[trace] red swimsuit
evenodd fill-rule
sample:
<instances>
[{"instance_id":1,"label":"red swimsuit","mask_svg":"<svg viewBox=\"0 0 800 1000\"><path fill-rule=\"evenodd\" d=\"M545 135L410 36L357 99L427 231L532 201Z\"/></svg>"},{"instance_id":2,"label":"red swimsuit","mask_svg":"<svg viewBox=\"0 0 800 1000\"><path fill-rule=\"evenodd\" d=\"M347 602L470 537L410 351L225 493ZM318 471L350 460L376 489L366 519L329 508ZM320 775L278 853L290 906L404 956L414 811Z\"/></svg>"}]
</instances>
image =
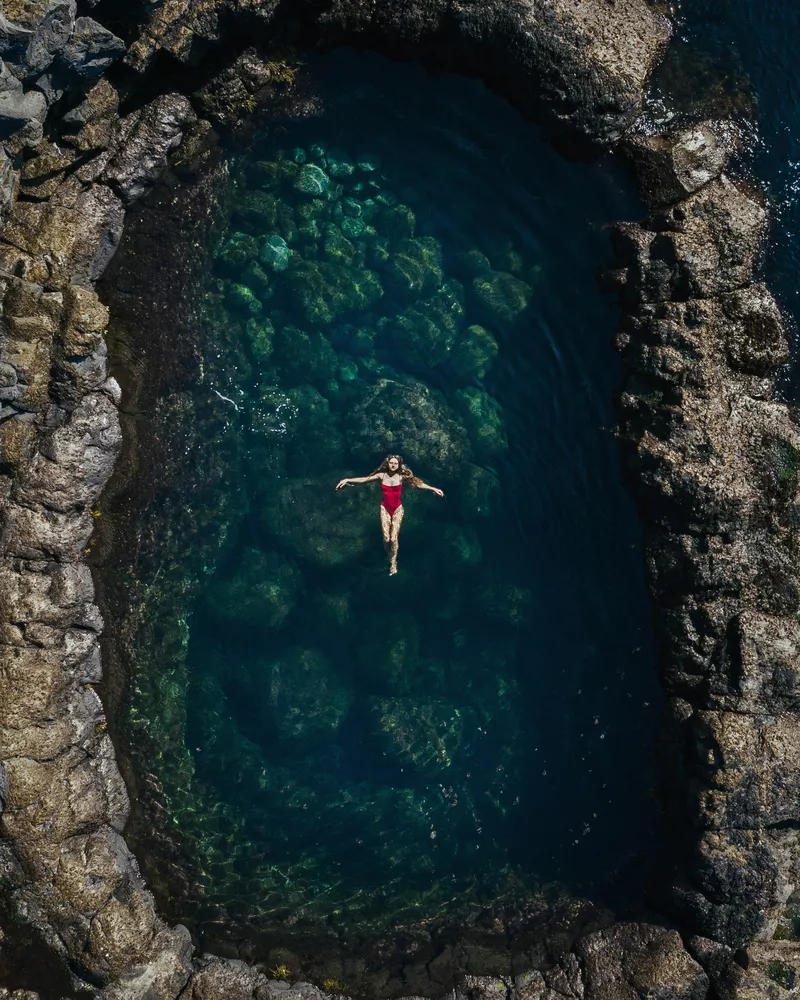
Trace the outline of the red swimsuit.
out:
<instances>
[{"instance_id":1,"label":"red swimsuit","mask_svg":"<svg viewBox=\"0 0 800 1000\"><path fill-rule=\"evenodd\" d=\"M387 486L382 484L382 506L386 509L390 516L394 514L398 508L402 506L402 482L395 486Z\"/></svg>"}]
</instances>

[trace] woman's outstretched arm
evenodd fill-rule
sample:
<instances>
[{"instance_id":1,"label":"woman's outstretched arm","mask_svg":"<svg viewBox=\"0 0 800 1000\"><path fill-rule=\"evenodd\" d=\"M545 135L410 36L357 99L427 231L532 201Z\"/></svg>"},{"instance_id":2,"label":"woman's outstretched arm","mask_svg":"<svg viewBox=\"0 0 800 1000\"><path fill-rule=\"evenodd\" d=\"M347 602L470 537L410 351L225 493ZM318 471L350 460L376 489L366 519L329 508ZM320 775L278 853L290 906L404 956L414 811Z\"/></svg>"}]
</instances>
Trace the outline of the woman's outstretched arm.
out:
<instances>
[{"instance_id":1,"label":"woman's outstretched arm","mask_svg":"<svg viewBox=\"0 0 800 1000\"><path fill-rule=\"evenodd\" d=\"M336 488L338 490L349 484L362 484L377 480L382 478L383 473L374 473L364 477L358 477L344 478L337 483Z\"/></svg>"},{"instance_id":2,"label":"woman's outstretched arm","mask_svg":"<svg viewBox=\"0 0 800 1000\"><path fill-rule=\"evenodd\" d=\"M420 480L412 484L416 487L416 488L433 492L438 496L443 497L445 493L441 489L430 485Z\"/></svg>"}]
</instances>

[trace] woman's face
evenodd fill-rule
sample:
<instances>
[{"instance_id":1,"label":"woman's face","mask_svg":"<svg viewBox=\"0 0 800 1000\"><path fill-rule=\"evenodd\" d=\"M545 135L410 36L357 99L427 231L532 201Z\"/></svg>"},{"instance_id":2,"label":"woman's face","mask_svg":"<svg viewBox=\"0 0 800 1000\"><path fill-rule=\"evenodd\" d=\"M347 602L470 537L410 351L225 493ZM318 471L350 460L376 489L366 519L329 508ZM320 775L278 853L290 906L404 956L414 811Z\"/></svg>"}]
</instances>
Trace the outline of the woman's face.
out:
<instances>
[{"instance_id":1,"label":"woman's face","mask_svg":"<svg viewBox=\"0 0 800 1000\"><path fill-rule=\"evenodd\" d=\"M394 473L399 469L400 463L396 457L391 457L388 461L388 467L391 472Z\"/></svg>"}]
</instances>

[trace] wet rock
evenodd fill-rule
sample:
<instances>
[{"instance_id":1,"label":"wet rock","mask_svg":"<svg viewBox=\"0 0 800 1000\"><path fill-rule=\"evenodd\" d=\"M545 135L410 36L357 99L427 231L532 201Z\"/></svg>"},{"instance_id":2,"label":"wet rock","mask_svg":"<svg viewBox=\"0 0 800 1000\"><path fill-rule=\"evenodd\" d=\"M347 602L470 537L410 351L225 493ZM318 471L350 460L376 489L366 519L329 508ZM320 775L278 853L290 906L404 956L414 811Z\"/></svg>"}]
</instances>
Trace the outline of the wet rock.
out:
<instances>
[{"instance_id":1,"label":"wet rock","mask_svg":"<svg viewBox=\"0 0 800 1000\"><path fill-rule=\"evenodd\" d=\"M161 925L151 941L143 961L125 969L125 974L107 985L103 991L103 1000L140 1000L143 996L155 1000L172 1000L182 994L192 972L192 958L193 946L189 931L181 925L169 930Z\"/></svg>"},{"instance_id":2,"label":"wet rock","mask_svg":"<svg viewBox=\"0 0 800 1000\"><path fill-rule=\"evenodd\" d=\"M85 98L78 105L63 116L60 125L63 142L81 152L108 150L121 127L118 114L119 106L119 96L116 90L105 78L101 78L89 91Z\"/></svg>"},{"instance_id":3,"label":"wet rock","mask_svg":"<svg viewBox=\"0 0 800 1000\"><path fill-rule=\"evenodd\" d=\"M29 280L42 284L53 284L65 279L80 285L90 285L102 274L118 246L124 219L124 208L119 198L106 186L101 184L85 187L75 178L69 178L48 202L20 204L0 236L0 266L13 273L19 272Z\"/></svg>"},{"instance_id":4,"label":"wet rock","mask_svg":"<svg viewBox=\"0 0 800 1000\"><path fill-rule=\"evenodd\" d=\"M733 292L722 298L722 308L728 323L724 326L728 344L728 359L733 368L755 375L764 375L786 362L789 356L789 349L783 319L775 300L763 284L756 284Z\"/></svg>"},{"instance_id":5,"label":"wet rock","mask_svg":"<svg viewBox=\"0 0 800 1000\"><path fill-rule=\"evenodd\" d=\"M759 199L742 185L733 183L722 175L682 202L653 217L647 230L634 225L618 227L616 238L617 253L630 262L626 292L639 301L683 301L695 298L707 298L741 288L749 282L756 254L764 234L766 213Z\"/></svg>"},{"instance_id":6,"label":"wet rock","mask_svg":"<svg viewBox=\"0 0 800 1000\"><path fill-rule=\"evenodd\" d=\"M727 123L702 123L677 132L635 136L627 141L633 151L633 159L641 192L648 202L654 205L663 205L676 202L697 191L710 181L719 177L726 167L738 138L736 131Z\"/></svg>"},{"instance_id":7,"label":"wet rock","mask_svg":"<svg viewBox=\"0 0 800 1000\"><path fill-rule=\"evenodd\" d=\"M60 52L61 61L80 78L84 79L98 76L110 65L124 54L125 48L124 42L107 29L90 17L77 17L73 29L65 45Z\"/></svg>"},{"instance_id":8,"label":"wet rock","mask_svg":"<svg viewBox=\"0 0 800 1000\"><path fill-rule=\"evenodd\" d=\"M51 104L60 99L66 90L87 79L98 76L113 62L122 56L125 50L123 41L90 17L76 17L77 6L74 0L47 0L47 3L32 3L18 8L14 13L15 20L6 26L5 39L0 34L0 55L9 63L15 76L37 87Z\"/></svg>"},{"instance_id":9,"label":"wet rock","mask_svg":"<svg viewBox=\"0 0 800 1000\"><path fill-rule=\"evenodd\" d=\"M103 180L112 186L125 203L139 198L161 173L166 165L168 154L179 145L184 131L188 126L196 121L196 117L186 97L178 94L164 94L143 109L123 121L122 125L126 133L125 138L110 160L102 176Z\"/></svg>"},{"instance_id":10,"label":"wet rock","mask_svg":"<svg viewBox=\"0 0 800 1000\"><path fill-rule=\"evenodd\" d=\"M254 996L260 999L261 993L266 987L267 982L266 977L240 961L219 959L211 955L201 960L201 968L193 973L184 994L188 1000L253 1000Z\"/></svg>"},{"instance_id":11,"label":"wet rock","mask_svg":"<svg viewBox=\"0 0 800 1000\"><path fill-rule=\"evenodd\" d=\"M43 133L43 124L47 110L47 103L43 94L37 91L24 91L22 83L11 74L7 66L0 62L0 140L5 140L6 149L16 151L25 146L35 146L41 141Z\"/></svg>"},{"instance_id":12,"label":"wet rock","mask_svg":"<svg viewBox=\"0 0 800 1000\"><path fill-rule=\"evenodd\" d=\"M622 0L611 6L584 0L574 4L553 0L540 5L536 10L511 11L497 0L488 0L457 10L446 4L428 5L412 1L399 12L377 5L367 13L356 0L343 0L334 11L316 12L311 4L305 10L306 28L321 40L330 37L341 41L351 30L386 37L410 55L421 56L435 47L445 27L451 40L451 69L482 72L502 89L514 94L531 108L545 114L554 129L577 129L599 141L614 141L633 119L641 105L643 87L672 33L668 20L643 0ZM201 4L177 3L153 12L125 57L129 66L144 71L160 49L183 61L194 60L209 42L220 41L229 0L205 0ZM263 23L268 26L276 8L270 4L259 12ZM531 74L539 85L530 87Z\"/></svg>"},{"instance_id":13,"label":"wet rock","mask_svg":"<svg viewBox=\"0 0 800 1000\"><path fill-rule=\"evenodd\" d=\"M73 163L74 155L71 151L62 151L52 143L44 142L36 150L36 155L25 163L20 176L21 186L26 196L44 200L53 195L63 181L65 170Z\"/></svg>"},{"instance_id":14,"label":"wet rock","mask_svg":"<svg viewBox=\"0 0 800 1000\"><path fill-rule=\"evenodd\" d=\"M19 173L13 168L12 162L0 147L0 227L12 208L17 194Z\"/></svg>"},{"instance_id":15,"label":"wet rock","mask_svg":"<svg viewBox=\"0 0 800 1000\"><path fill-rule=\"evenodd\" d=\"M709 981L701 966L686 951L678 933L655 925L619 923L606 930L591 934L578 941L575 951L582 964L583 1000L613 1000L636 997L657 987L659 996L667 1000L704 1000L709 991Z\"/></svg>"}]
</instances>

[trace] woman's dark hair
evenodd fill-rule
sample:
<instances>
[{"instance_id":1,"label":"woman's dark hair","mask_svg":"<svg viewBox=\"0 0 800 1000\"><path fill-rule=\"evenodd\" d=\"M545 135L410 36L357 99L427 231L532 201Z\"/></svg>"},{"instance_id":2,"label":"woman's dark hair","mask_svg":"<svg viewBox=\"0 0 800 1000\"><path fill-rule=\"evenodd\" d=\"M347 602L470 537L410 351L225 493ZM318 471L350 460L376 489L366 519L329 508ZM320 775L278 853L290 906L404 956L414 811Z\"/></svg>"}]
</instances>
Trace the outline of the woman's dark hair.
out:
<instances>
[{"instance_id":1,"label":"woman's dark hair","mask_svg":"<svg viewBox=\"0 0 800 1000\"><path fill-rule=\"evenodd\" d=\"M417 486L422 482L418 477L414 476L412 470L405 465L401 456L396 454L391 454L386 456L380 465L376 468L372 474L381 473L385 473L389 475L399 474L411 486ZM389 462L392 458L397 459L399 464L398 468L394 473L389 467Z\"/></svg>"}]
</instances>

